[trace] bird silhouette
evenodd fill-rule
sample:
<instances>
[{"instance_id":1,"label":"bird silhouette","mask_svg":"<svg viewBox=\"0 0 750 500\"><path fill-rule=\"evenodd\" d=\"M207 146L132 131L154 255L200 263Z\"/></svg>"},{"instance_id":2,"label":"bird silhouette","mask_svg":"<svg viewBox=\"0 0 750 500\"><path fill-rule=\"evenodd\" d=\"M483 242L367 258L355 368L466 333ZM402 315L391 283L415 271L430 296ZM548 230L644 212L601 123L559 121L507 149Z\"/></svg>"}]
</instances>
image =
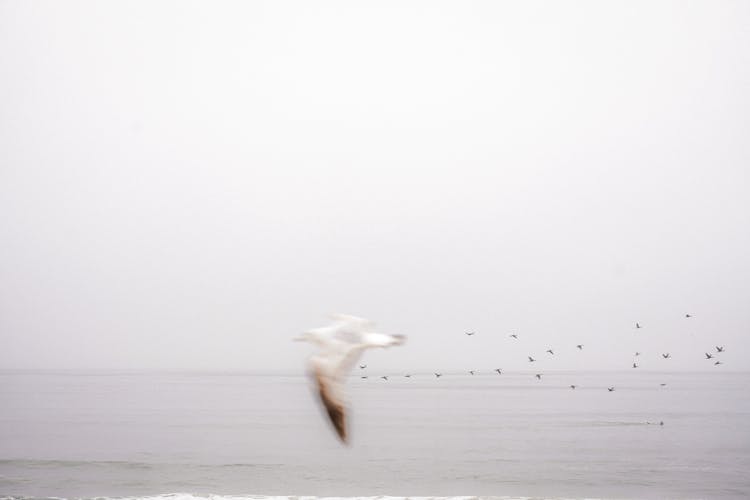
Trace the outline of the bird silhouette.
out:
<instances>
[{"instance_id":1,"label":"bird silhouette","mask_svg":"<svg viewBox=\"0 0 750 500\"><path fill-rule=\"evenodd\" d=\"M691 318L692 316L689 314L685 314L686 319L687 318Z\"/></svg>"},{"instance_id":2,"label":"bird silhouette","mask_svg":"<svg viewBox=\"0 0 750 500\"><path fill-rule=\"evenodd\" d=\"M716 346L717 353L718 352L724 352L724 347L722 346Z\"/></svg>"},{"instance_id":3,"label":"bird silhouette","mask_svg":"<svg viewBox=\"0 0 750 500\"><path fill-rule=\"evenodd\" d=\"M613 387L609 387L606 389L610 392L612 392L616 389Z\"/></svg>"},{"instance_id":4,"label":"bird silhouette","mask_svg":"<svg viewBox=\"0 0 750 500\"><path fill-rule=\"evenodd\" d=\"M636 324L636 328L638 329L642 328L640 324L637 322Z\"/></svg>"},{"instance_id":5,"label":"bird silhouette","mask_svg":"<svg viewBox=\"0 0 750 500\"><path fill-rule=\"evenodd\" d=\"M387 381L388 379L388 377L386 376L382 376L379 378L383 379Z\"/></svg>"},{"instance_id":6,"label":"bird silhouette","mask_svg":"<svg viewBox=\"0 0 750 500\"><path fill-rule=\"evenodd\" d=\"M640 356L641 353L639 352L635 352L634 356L635 355L636 356Z\"/></svg>"},{"instance_id":7,"label":"bird silhouette","mask_svg":"<svg viewBox=\"0 0 750 500\"><path fill-rule=\"evenodd\" d=\"M495 371L499 374L502 374L502 370L500 368L493 370Z\"/></svg>"},{"instance_id":8,"label":"bird silhouette","mask_svg":"<svg viewBox=\"0 0 750 500\"><path fill-rule=\"evenodd\" d=\"M473 375L476 373L472 370L471 370L468 372L472 375Z\"/></svg>"},{"instance_id":9,"label":"bird silhouette","mask_svg":"<svg viewBox=\"0 0 750 500\"><path fill-rule=\"evenodd\" d=\"M535 374L535 377L539 380L541 380L541 376L543 375L540 374Z\"/></svg>"},{"instance_id":10,"label":"bird silhouette","mask_svg":"<svg viewBox=\"0 0 750 500\"><path fill-rule=\"evenodd\" d=\"M572 389L576 389L577 386L573 384L571 384L570 387Z\"/></svg>"},{"instance_id":11,"label":"bird silhouette","mask_svg":"<svg viewBox=\"0 0 750 500\"><path fill-rule=\"evenodd\" d=\"M664 387L665 386L668 384L664 383L660 383L660 386Z\"/></svg>"},{"instance_id":12,"label":"bird silhouette","mask_svg":"<svg viewBox=\"0 0 750 500\"><path fill-rule=\"evenodd\" d=\"M582 344L579 344L575 346L580 350L582 350L583 346Z\"/></svg>"},{"instance_id":13,"label":"bird silhouette","mask_svg":"<svg viewBox=\"0 0 750 500\"><path fill-rule=\"evenodd\" d=\"M714 365L718 365L723 364L722 362L717 360L714 364Z\"/></svg>"},{"instance_id":14,"label":"bird silhouette","mask_svg":"<svg viewBox=\"0 0 750 500\"><path fill-rule=\"evenodd\" d=\"M515 339L518 339L518 335L516 334L512 334L509 336Z\"/></svg>"},{"instance_id":15,"label":"bird silhouette","mask_svg":"<svg viewBox=\"0 0 750 500\"><path fill-rule=\"evenodd\" d=\"M554 355L554 353L552 349L548 349L546 352L552 355Z\"/></svg>"},{"instance_id":16,"label":"bird silhouette","mask_svg":"<svg viewBox=\"0 0 750 500\"><path fill-rule=\"evenodd\" d=\"M411 378L411 374L407 374L403 376L407 377L405 378Z\"/></svg>"},{"instance_id":17,"label":"bird silhouette","mask_svg":"<svg viewBox=\"0 0 750 500\"><path fill-rule=\"evenodd\" d=\"M632 368L636 368L639 366L635 363L633 363Z\"/></svg>"},{"instance_id":18,"label":"bird silhouette","mask_svg":"<svg viewBox=\"0 0 750 500\"><path fill-rule=\"evenodd\" d=\"M712 354L706 353L705 352L706 359L712 359L714 356Z\"/></svg>"},{"instance_id":19,"label":"bird silhouette","mask_svg":"<svg viewBox=\"0 0 750 500\"><path fill-rule=\"evenodd\" d=\"M530 356L528 356L529 363L530 362L535 362L536 360Z\"/></svg>"},{"instance_id":20,"label":"bird silhouette","mask_svg":"<svg viewBox=\"0 0 750 500\"><path fill-rule=\"evenodd\" d=\"M361 379L366 379L369 377L367 376L361 376Z\"/></svg>"},{"instance_id":21,"label":"bird silhouette","mask_svg":"<svg viewBox=\"0 0 750 500\"><path fill-rule=\"evenodd\" d=\"M475 334L475 332L473 331L469 332L465 332L467 336L471 336Z\"/></svg>"},{"instance_id":22,"label":"bird silhouette","mask_svg":"<svg viewBox=\"0 0 750 500\"><path fill-rule=\"evenodd\" d=\"M368 366L366 365L359 365L360 370L361 369L364 369Z\"/></svg>"},{"instance_id":23,"label":"bird silhouette","mask_svg":"<svg viewBox=\"0 0 750 500\"><path fill-rule=\"evenodd\" d=\"M440 373L434 373L437 378L441 377L443 375Z\"/></svg>"},{"instance_id":24,"label":"bird silhouette","mask_svg":"<svg viewBox=\"0 0 750 500\"><path fill-rule=\"evenodd\" d=\"M671 357L670 353L663 353L662 356L665 359L667 359Z\"/></svg>"}]
</instances>

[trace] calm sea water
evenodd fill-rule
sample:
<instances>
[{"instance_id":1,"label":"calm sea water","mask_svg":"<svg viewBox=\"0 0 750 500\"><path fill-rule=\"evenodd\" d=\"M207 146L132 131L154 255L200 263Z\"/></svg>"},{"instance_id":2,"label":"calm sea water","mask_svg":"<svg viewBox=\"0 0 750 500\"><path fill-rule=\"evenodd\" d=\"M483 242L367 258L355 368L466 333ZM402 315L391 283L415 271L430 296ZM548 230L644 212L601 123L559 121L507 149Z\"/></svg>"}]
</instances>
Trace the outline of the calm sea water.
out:
<instances>
[{"instance_id":1,"label":"calm sea water","mask_svg":"<svg viewBox=\"0 0 750 500\"><path fill-rule=\"evenodd\" d=\"M457 495L572 498L750 498L750 373L648 373L637 371L624 373L549 373L539 382L530 373L431 376L350 379L352 446L340 446L323 417L304 376L265 376L242 374L0 372L0 497L142 497L180 492L194 495L453 496Z\"/></svg>"}]
</instances>

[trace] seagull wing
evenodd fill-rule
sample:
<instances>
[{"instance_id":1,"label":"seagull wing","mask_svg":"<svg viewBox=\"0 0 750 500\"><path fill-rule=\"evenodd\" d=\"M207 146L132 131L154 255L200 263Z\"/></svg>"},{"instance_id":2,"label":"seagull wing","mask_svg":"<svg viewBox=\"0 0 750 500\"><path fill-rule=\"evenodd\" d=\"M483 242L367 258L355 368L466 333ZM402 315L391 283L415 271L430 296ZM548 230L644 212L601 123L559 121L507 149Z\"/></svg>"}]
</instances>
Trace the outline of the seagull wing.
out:
<instances>
[{"instance_id":1,"label":"seagull wing","mask_svg":"<svg viewBox=\"0 0 750 500\"><path fill-rule=\"evenodd\" d=\"M359 344L352 344L337 342L328 349L312 357L310 361L312 376L317 386L319 397L336 432L343 442L347 443L347 433L346 416L347 400L344 385L347 375L360 357L366 346Z\"/></svg>"},{"instance_id":2,"label":"seagull wing","mask_svg":"<svg viewBox=\"0 0 750 500\"><path fill-rule=\"evenodd\" d=\"M340 439L345 443L347 442L346 413L346 406L341 384L337 381L326 374L325 370L313 368L313 375L317 385L319 397L334 428Z\"/></svg>"}]
</instances>

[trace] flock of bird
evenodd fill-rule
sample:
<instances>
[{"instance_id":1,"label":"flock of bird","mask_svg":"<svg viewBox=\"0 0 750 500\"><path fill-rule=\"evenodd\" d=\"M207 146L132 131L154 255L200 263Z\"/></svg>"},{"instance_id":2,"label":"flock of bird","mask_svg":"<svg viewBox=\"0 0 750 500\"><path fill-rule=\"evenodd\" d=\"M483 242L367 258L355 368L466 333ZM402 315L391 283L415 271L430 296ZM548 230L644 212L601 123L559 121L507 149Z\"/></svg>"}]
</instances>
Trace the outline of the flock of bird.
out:
<instances>
[{"instance_id":1,"label":"flock of bird","mask_svg":"<svg viewBox=\"0 0 750 500\"><path fill-rule=\"evenodd\" d=\"M311 342L319 348L318 352L310 357L308 364L310 375L315 382L319 398L339 438L345 443L347 442L346 407L346 400L343 387L350 372L366 348L387 347L403 344L407 338L402 335L390 335L373 331L373 323L368 320L348 315L339 314L333 316L334 323L329 326L309 330L295 340ZM714 366L724 364L715 357L725 351L724 346L715 346L715 352L704 352L705 360L714 360ZM632 368L639 368L636 360L641 356L641 352L635 351ZM555 350L549 347L545 352L548 356L555 356ZM508 336L516 341L520 341L518 333L512 333ZM528 363L532 364L538 361L531 355L527 355ZM672 357L668 351L659 355L666 360ZM464 331L467 337L476 336L476 331ZM543 373L535 373L534 376L538 381L542 381ZM438 379L445 375L440 372L433 372L434 377ZM492 370L499 375L503 374L503 368L496 368ZM576 344L574 348L584 351L584 344ZM467 372L473 377L479 371L472 369ZM379 375L380 379L388 381L390 375ZM606 391L615 392L615 386L608 386ZM359 370L367 369L367 364L359 364ZM637 321L634 328L639 329L644 327ZM406 373L402 377L411 378L413 373ZM361 379L367 379L369 375L361 374ZM577 385L571 384L569 389L577 389ZM692 318L691 314L686 314L685 318ZM667 383L661 383L662 388Z\"/></svg>"},{"instance_id":2,"label":"flock of bird","mask_svg":"<svg viewBox=\"0 0 750 500\"><path fill-rule=\"evenodd\" d=\"M705 359L710 360L715 360L713 364L716 366L724 364L714 356L724 352L724 346L714 346L716 352L704 352ZM634 354L634 359L632 364L632 368L639 368L636 358L641 357L641 352L637 351ZM661 358L666 359L672 359L670 352L660 353ZM476 335L476 331L473 330L469 331L465 331L464 334L469 337ZM527 356L528 363L534 363L538 360L531 355ZM519 335L515 333L511 333L508 337L519 341ZM554 349L550 348L544 352L551 356L555 355ZM535 373L534 376L538 381L542 379L543 373ZM502 368L495 368L493 371L500 375L504 372ZM575 348L581 351L585 348L583 344L576 344ZM478 374L478 370L467 370L471 376ZM644 327L639 322L635 322L635 329L640 329ZM438 378L442 377L445 373L434 372L434 376ZM614 392L615 387L607 387L608 392ZM367 369L367 365L358 365L361 370ZM568 387L572 389L576 389L578 385L572 384ZM686 319L693 318L691 314L684 314ZM369 375L361 375L360 379L368 379ZM384 375L379 377L384 380L388 380L388 376ZM413 374L405 374L404 377L411 378ZM662 382L661 386L667 385Z\"/></svg>"}]
</instances>

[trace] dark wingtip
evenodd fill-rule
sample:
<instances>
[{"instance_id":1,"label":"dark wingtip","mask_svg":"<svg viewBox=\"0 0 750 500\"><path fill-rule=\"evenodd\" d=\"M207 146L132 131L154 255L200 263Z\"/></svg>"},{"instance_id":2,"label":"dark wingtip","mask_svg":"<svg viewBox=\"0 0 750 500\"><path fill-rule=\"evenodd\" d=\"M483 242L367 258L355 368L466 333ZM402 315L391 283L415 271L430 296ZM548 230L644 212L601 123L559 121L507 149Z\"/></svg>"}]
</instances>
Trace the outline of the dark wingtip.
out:
<instances>
[{"instance_id":1,"label":"dark wingtip","mask_svg":"<svg viewBox=\"0 0 750 500\"><path fill-rule=\"evenodd\" d=\"M328 387L323 377L316 373L319 395L331 423L339 438L344 444L348 444L348 440L346 426L345 410L344 406L334 401L328 391Z\"/></svg>"},{"instance_id":2,"label":"dark wingtip","mask_svg":"<svg viewBox=\"0 0 750 500\"><path fill-rule=\"evenodd\" d=\"M342 443L343 444L348 446L349 444L347 432L345 427L340 427L336 424L334 422L334 427L336 431L337 435Z\"/></svg>"}]
</instances>

